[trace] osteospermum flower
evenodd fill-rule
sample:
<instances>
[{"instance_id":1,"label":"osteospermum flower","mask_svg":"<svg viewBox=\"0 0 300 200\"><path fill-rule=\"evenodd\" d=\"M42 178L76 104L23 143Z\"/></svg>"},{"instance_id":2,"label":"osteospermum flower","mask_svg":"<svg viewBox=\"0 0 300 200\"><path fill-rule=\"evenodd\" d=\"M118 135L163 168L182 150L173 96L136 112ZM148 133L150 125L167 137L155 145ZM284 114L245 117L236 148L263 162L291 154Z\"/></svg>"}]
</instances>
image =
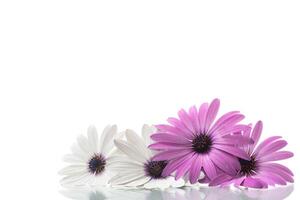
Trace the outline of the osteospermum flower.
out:
<instances>
[{"instance_id":1,"label":"osteospermum flower","mask_svg":"<svg viewBox=\"0 0 300 200\"><path fill-rule=\"evenodd\" d=\"M206 175L206 181L216 177L219 171L223 171L229 174L235 174L239 169L239 163L236 157L238 157L246 160L250 160L249 155L240 149L236 148L236 144L241 145L251 143L251 139L241 136L232 135L232 133L243 131L249 126L237 124L245 117L237 111L230 112L222 116L215 122L214 122L218 112L220 103L218 99L214 99L211 104L205 103L200 106L199 110L194 106L190 108L188 113L183 109L178 112L179 119L175 118L168 118L169 125L156 125L158 131L150 137L157 143L150 145L150 148L162 151L152 158L155 160L170 160L161 175L167 176L176 171L176 180L186 175L192 184L198 181L202 169Z\"/></svg>"},{"instance_id":2,"label":"osteospermum flower","mask_svg":"<svg viewBox=\"0 0 300 200\"><path fill-rule=\"evenodd\" d=\"M94 126L90 126L88 129L87 137L82 135L77 138L77 143L72 146L72 154L66 155L63 160L71 164L70 165L62 169L59 173L65 177L61 180L61 184L65 186L100 185L105 185L107 184L111 174L109 167L110 158L115 148L114 147L113 141L117 136L117 128L114 124L113 126L108 126L104 129L100 139Z\"/></svg>"},{"instance_id":3,"label":"osteospermum flower","mask_svg":"<svg viewBox=\"0 0 300 200\"><path fill-rule=\"evenodd\" d=\"M129 187L143 187L147 189L158 188L162 189L170 187L179 187L184 186L185 181L181 180L175 181L174 177L169 176L164 176L162 173L167 164L167 160L153 160L154 152L146 147L151 143L150 135L156 130L153 126L144 125L142 129L142 134L143 138L139 137L134 131L130 130L126 130L125 134L127 141L121 140L119 139L115 140L115 144L118 149L125 154L121 155L115 156L113 160L111 165L112 169L118 172L116 176L111 179L110 182L113 186L115 185Z\"/></svg>"},{"instance_id":4,"label":"osteospermum flower","mask_svg":"<svg viewBox=\"0 0 300 200\"><path fill-rule=\"evenodd\" d=\"M242 134L249 136L254 140L254 144L244 146L241 150L242 150L250 156L250 160L239 159L239 161L241 168L239 172L235 176L231 176L227 174L222 174L215 178L210 184L211 186L222 185L228 185L233 183L236 186L242 186L256 188L268 188L269 185L273 186L276 184L281 185L285 185L289 182L293 182L293 174L290 169L278 163L274 163L273 161L287 159L293 156L293 153L288 151L281 151L288 143L279 136L275 136L267 138L257 146L262 131L263 125L261 121L256 123L256 124L252 132L251 131L247 131Z\"/></svg>"}]
</instances>

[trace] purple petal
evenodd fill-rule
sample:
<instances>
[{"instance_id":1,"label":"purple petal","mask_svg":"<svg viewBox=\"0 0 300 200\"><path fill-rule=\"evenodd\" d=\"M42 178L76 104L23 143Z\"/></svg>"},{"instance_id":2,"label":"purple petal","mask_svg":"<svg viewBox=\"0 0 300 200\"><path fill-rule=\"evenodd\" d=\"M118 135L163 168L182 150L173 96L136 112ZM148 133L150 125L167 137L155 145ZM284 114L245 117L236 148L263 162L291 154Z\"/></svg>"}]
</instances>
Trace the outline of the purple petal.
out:
<instances>
[{"instance_id":1,"label":"purple petal","mask_svg":"<svg viewBox=\"0 0 300 200\"><path fill-rule=\"evenodd\" d=\"M268 171L268 172L279 175L282 178L286 181L289 182L293 183L294 181L291 175L283 170L280 169L272 166L273 165L267 165L263 166L260 166L260 170Z\"/></svg>"},{"instance_id":2,"label":"purple petal","mask_svg":"<svg viewBox=\"0 0 300 200\"><path fill-rule=\"evenodd\" d=\"M281 138L281 136L273 136L271 137L270 137L266 139L257 146L254 151L253 154L255 154L255 155L260 153L261 149L266 146L267 146L274 141Z\"/></svg>"},{"instance_id":3,"label":"purple petal","mask_svg":"<svg viewBox=\"0 0 300 200\"><path fill-rule=\"evenodd\" d=\"M182 144L174 145L174 143L164 142L157 142L159 143L155 143L148 146L148 148L155 150L166 150L177 149L181 149L183 150L188 148L188 146Z\"/></svg>"},{"instance_id":4,"label":"purple petal","mask_svg":"<svg viewBox=\"0 0 300 200\"><path fill-rule=\"evenodd\" d=\"M286 151L277 151L279 152L275 152L265 156L262 157L258 160L261 162L275 161L280 160L287 159L291 157L293 157L294 154L292 152Z\"/></svg>"},{"instance_id":5,"label":"purple petal","mask_svg":"<svg viewBox=\"0 0 300 200\"><path fill-rule=\"evenodd\" d=\"M280 170L282 170L291 175L292 176L294 176L293 172L288 168L287 167L282 165L283 164L275 163L262 163L259 165L264 166L266 166L276 168Z\"/></svg>"},{"instance_id":6,"label":"purple petal","mask_svg":"<svg viewBox=\"0 0 300 200\"><path fill-rule=\"evenodd\" d=\"M192 122L194 129L197 133L200 132L200 126L199 122L198 113L196 106L192 106L189 110L189 114L192 121Z\"/></svg>"},{"instance_id":7,"label":"purple petal","mask_svg":"<svg viewBox=\"0 0 300 200\"><path fill-rule=\"evenodd\" d=\"M287 183L282 177L277 174L275 174L269 171L264 171L260 173L260 175L266 177L264 178L268 178L266 180L270 181L271 179L273 183L281 185L286 185Z\"/></svg>"},{"instance_id":8,"label":"purple petal","mask_svg":"<svg viewBox=\"0 0 300 200\"><path fill-rule=\"evenodd\" d=\"M231 131L232 127L236 125L239 122L245 118L245 116L241 114L237 114L233 116L228 119L222 124L217 128L214 130L210 130L209 132L213 135L225 135L225 133L228 134L228 130L229 131ZM229 132L230 133L232 132Z\"/></svg>"},{"instance_id":9,"label":"purple petal","mask_svg":"<svg viewBox=\"0 0 300 200\"><path fill-rule=\"evenodd\" d=\"M204 129L206 133L215 119L217 115L219 109L220 103L219 99L214 99L210 105L208 109L206 117Z\"/></svg>"},{"instance_id":10,"label":"purple petal","mask_svg":"<svg viewBox=\"0 0 300 200\"><path fill-rule=\"evenodd\" d=\"M250 160L250 156L244 151L236 147L229 146L227 145L223 145L215 144L213 147L228 153L238 157L246 160Z\"/></svg>"},{"instance_id":11,"label":"purple petal","mask_svg":"<svg viewBox=\"0 0 300 200\"><path fill-rule=\"evenodd\" d=\"M249 127L245 129L242 133L242 135L244 135L246 137L250 137L252 128L252 124L248 124L247 126ZM250 145L244 145L243 149L247 152L250 152Z\"/></svg>"},{"instance_id":12,"label":"purple petal","mask_svg":"<svg viewBox=\"0 0 300 200\"><path fill-rule=\"evenodd\" d=\"M203 156L198 155L197 158L195 158L191 167L189 174L189 179L191 184L193 184L197 182L200 175L201 169L203 164L202 157Z\"/></svg>"},{"instance_id":13,"label":"purple petal","mask_svg":"<svg viewBox=\"0 0 300 200\"><path fill-rule=\"evenodd\" d=\"M257 188L263 188L264 186L264 184L260 183L262 182L258 180L260 179L250 178L252 177L247 177L242 184L242 185L246 187Z\"/></svg>"},{"instance_id":14,"label":"purple petal","mask_svg":"<svg viewBox=\"0 0 300 200\"><path fill-rule=\"evenodd\" d=\"M279 140L274 142L269 145L267 145L261 149L260 153L257 156L257 158L264 157L262 156L268 155L273 152L275 152L283 148L287 145L287 142L284 140Z\"/></svg>"},{"instance_id":15,"label":"purple petal","mask_svg":"<svg viewBox=\"0 0 300 200\"><path fill-rule=\"evenodd\" d=\"M178 113L178 115L180 119L188 130L189 130L193 133L197 132L194 129L193 125L191 121L191 119L187 113L184 109L181 109Z\"/></svg>"},{"instance_id":16,"label":"purple petal","mask_svg":"<svg viewBox=\"0 0 300 200\"><path fill-rule=\"evenodd\" d=\"M191 153L191 151L189 150L185 150L177 149L179 150L175 149L177 150L169 150L162 152L161 152L157 154L153 157L153 160L157 161L164 160L169 160L184 156L186 156L186 155Z\"/></svg>"},{"instance_id":17,"label":"purple petal","mask_svg":"<svg viewBox=\"0 0 300 200\"><path fill-rule=\"evenodd\" d=\"M186 174L187 171L191 168L191 164L196 157L196 154L192 154L194 155L180 166L178 168L175 175L175 180L177 180Z\"/></svg>"},{"instance_id":18,"label":"purple petal","mask_svg":"<svg viewBox=\"0 0 300 200\"><path fill-rule=\"evenodd\" d=\"M252 132L251 137L254 141L254 144L252 145L250 145L250 152L253 152L254 147L255 147L258 142L261 135L261 134L263 127L262 121L258 121L255 126Z\"/></svg>"},{"instance_id":19,"label":"purple petal","mask_svg":"<svg viewBox=\"0 0 300 200\"><path fill-rule=\"evenodd\" d=\"M212 132L225 122L226 120L237 114L239 114L239 111L231 111L233 112L229 112L221 116L214 124L210 130L212 131Z\"/></svg>"},{"instance_id":20,"label":"purple petal","mask_svg":"<svg viewBox=\"0 0 300 200\"><path fill-rule=\"evenodd\" d=\"M226 174L222 174L220 175L219 175L215 178L209 183L209 186L217 186L229 181L230 181L234 178L233 177Z\"/></svg>"},{"instance_id":21,"label":"purple petal","mask_svg":"<svg viewBox=\"0 0 300 200\"><path fill-rule=\"evenodd\" d=\"M217 175L216 168L210 158L206 155L203 158L203 167L205 172L210 180L214 179Z\"/></svg>"},{"instance_id":22,"label":"purple petal","mask_svg":"<svg viewBox=\"0 0 300 200\"><path fill-rule=\"evenodd\" d=\"M252 144L255 142L252 139L241 135L227 135L221 138L216 139L214 142L214 143L218 144L222 144L237 145L241 145Z\"/></svg>"},{"instance_id":23,"label":"purple petal","mask_svg":"<svg viewBox=\"0 0 300 200\"><path fill-rule=\"evenodd\" d=\"M229 127L225 129L223 129L218 132L214 132L212 135L216 137L221 137L231 134L238 135L242 135L243 132L249 129L250 129L251 132L251 129L248 125L238 124L239 125L234 125Z\"/></svg>"},{"instance_id":24,"label":"purple petal","mask_svg":"<svg viewBox=\"0 0 300 200\"><path fill-rule=\"evenodd\" d=\"M231 181L229 181L230 185L232 183L234 183L234 187L235 185L236 187L241 185L246 177L244 176L242 176L242 177L234 179Z\"/></svg>"},{"instance_id":25,"label":"purple petal","mask_svg":"<svg viewBox=\"0 0 300 200\"><path fill-rule=\"evenodd\" d=\"M174 126L173 128L173 132L176 131L176 134L181 135L189 139L192 139L193 135L193 134L190 130L186 128L184 124L179 120L175 118L168 118L167 120L170 124Z\"/></svg>"},{"instance_id":26,"label":"purple petal","mask_svg":"<svg viewBox=\"0 0 300 200\"><path fill-rule=\"evenodd\" d=\"M190 135L191 138L192 133L187 133L181 130L176 127L171 126L169 125L162 124L154 126L159 130L156 132L164 132L169 133L173 135L177 135L187 137L185 138L190 138L185 136L187 135Z\"/></svg>"},{"instance_id":27,"label":"purple petal","mask_svg":"<svg viewBox=\"0 0 300 200\"><path fill-rule=\"evenodd\" d=\"M206 116L208 108L208 103L204 103L200 106L198 114L200 128L201 132L204 132L205 124Z\"/></svg>"},{"instance_id":28,"label":"purple petal","mask_svg":"<svg viewBox=\"0 0 300 200\"><path fill-rule=\"evenodd\" d=\"M237 159L233 157L226 153L216 149L213 149L210 153L210 157L213 163L222 170L228 174L233 176L234 175L237 173L240 168L240 165Z\"/></svg>"},{"instance_id":29,"label":"purple petal","mask_svg":"<svg viewBox=\"0 0 300 200\"><path fill-rule=\"evenodd\" d=\"M176 170L179 166L183 164L187 161L190 160L193 155L193 153L188 153L190 154L187 154L178 159L170 161L164 169L162 175L163 176L165 177L168 176Z\"/></svg>"},{"instance_id":30,"label":"purple petal","mask_svg":"<svg viewBox=\"0 0 300 200\"><path fill-rule=\"evenodd\" d=\"M154 141L163 142L174 143L174 145L179 144L190 144L191 142L185 138L178 135L173 135L165 133L155 133L150 136Z\"/></svg>"}]
</instances>

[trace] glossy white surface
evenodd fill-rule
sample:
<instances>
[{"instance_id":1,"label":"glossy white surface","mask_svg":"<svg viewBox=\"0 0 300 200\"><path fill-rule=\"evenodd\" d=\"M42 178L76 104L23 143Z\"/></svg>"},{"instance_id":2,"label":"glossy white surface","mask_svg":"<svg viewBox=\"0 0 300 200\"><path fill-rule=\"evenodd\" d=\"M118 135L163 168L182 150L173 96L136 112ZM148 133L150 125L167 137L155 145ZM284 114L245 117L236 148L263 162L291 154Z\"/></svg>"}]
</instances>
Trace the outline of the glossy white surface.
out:
<instances>
[{"instance_id":1,"label":"glossy white surface","mask_svg":"<svg viewBox=\"0 0 300 200\"><path fill-rule=\"evenodd\" d=\"M226 200L281 200L287 198L293 191L293 185L288 185L288 186L269 189L270 190L256 190L229 188L209 188L205 187L197 188L193 188L171 189L162 191L160 190L121 190L109 188L91 189L82 189L62 190L60 193L65 197L69 199L78 200L100 200L104 199L111 200L217 200L219 199Z\"/></svg>"}]
</instances>

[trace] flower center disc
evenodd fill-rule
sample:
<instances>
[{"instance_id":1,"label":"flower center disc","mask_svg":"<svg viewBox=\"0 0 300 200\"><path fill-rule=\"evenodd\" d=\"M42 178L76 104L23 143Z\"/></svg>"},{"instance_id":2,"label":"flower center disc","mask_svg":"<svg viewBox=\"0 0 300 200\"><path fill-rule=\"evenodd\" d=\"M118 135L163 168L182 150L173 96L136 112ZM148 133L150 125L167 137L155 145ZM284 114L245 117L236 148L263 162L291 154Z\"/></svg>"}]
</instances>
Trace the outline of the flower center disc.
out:
<instances>
[{"instance_id":1,"label":"flower center disc","mask_svg":"<svg viewBox=\"0 0 300 200\"><path fill-rule=\"evenodd\" d=\"M101 155L94 155L96 156L92 157L88 163L88 166L90 173L97 175L103 172L105 168L106 162L105 158Z\"/></svg>"},{"instance_id":2,"label":"flower center disc","mask_svg":"<svg viewBox=\"0 0 300 200\"><path fill-rule=\"evenodd\" d=\"M201 135L197 135L193 140L192 143L192 147L194 151L201 154L206 153L211 149L212 142L211 138L207 135L205 134L199 134Z\"/></svg>"},{"instance_id":3,"label":"flower center disc","mask_svg":"<svg viewBox=\"0 0 300 200\"><path fill-rule=\"evenodd\" d=\"M162 173L167 164L167 162L165 161L149 161L145 166L146 174L152 178L156 179L163 178Z\"/></svg>"},{"instance_id":4,"label":"flower center disc","mask_svg":"<svg viewBox=\"0 0 300 200\"><path fill-rule=\"evenodd\" d=\"M240 171L241 175L252 175L254 172L256 168L256 162L254 158L252 156L250 161L239 158L240 166L241 164L241 169Z\"/></svg>"}]
</instances>

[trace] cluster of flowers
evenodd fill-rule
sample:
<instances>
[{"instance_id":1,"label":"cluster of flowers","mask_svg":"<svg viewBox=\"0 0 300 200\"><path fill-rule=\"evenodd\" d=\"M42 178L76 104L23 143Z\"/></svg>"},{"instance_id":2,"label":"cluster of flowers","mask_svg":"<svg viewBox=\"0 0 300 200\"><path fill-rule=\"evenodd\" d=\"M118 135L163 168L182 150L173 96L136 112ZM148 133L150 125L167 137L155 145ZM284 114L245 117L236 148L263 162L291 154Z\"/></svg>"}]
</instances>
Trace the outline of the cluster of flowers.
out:
<instances>
[{"instance_id":1,"label":"cluster of flowers","mask_svg":"<svg viewBox=\"0 0 300 200\"><path fill-rule=\"evenodd\" d=\"M132 130L118 133L116 125L107 126L99 137L95 127L89 127L87 137L83 136L79 137L76 144L72 148L72 154L66 155L64 160L71 164L61 170L60 174L64 176L61 182L64 186L95 185L107 185L125 187L137 187L150 189L155 188L181 187L186 185L206 183L210 186L225 186L230 185L257 188L265 188L276 185L285 185L289 182L293 182L293 172L282 164L272 162L289 158L293 156L292 152L280 150L288 144L279 136L272 136L258 144L262 131L263 125L261 121L257 122L254 127L240 123L245 117L237 111L229 112L216 119L220 104L219 99L215 99L209 104L204 102L198 110L194 105L188 112L182 109L178 113L178 118L168 118L167 123L154 126L143 125L141 137Z\"/></svg>"}]
</instances>

